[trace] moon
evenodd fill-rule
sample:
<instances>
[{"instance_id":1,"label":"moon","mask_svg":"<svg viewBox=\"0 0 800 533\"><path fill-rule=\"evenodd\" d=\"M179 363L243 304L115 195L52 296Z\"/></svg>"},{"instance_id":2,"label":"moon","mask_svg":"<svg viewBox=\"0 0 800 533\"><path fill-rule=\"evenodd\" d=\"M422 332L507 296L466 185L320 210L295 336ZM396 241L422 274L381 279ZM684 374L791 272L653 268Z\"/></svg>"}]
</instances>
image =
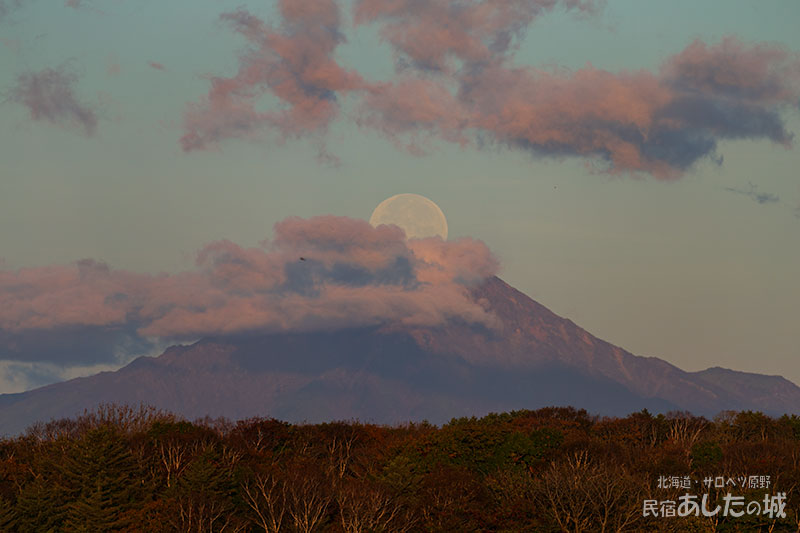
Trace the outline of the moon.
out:
<instances>
[{"instance_id":1,"label":"moon","mask_svg":"<svg viewBox=\"0 0 800 533\"><path fill-rule=\"evenodd\" d=\"M404 193L395 195L381 202L374 210L369 221L372 226L376 227L382 224L392 224L396 225L404 230L407 238L424 238L438 236L445 240L447 239L448 231L447 221L442 211L436 203L420 194Z\"/></svg>"}]
</instances>

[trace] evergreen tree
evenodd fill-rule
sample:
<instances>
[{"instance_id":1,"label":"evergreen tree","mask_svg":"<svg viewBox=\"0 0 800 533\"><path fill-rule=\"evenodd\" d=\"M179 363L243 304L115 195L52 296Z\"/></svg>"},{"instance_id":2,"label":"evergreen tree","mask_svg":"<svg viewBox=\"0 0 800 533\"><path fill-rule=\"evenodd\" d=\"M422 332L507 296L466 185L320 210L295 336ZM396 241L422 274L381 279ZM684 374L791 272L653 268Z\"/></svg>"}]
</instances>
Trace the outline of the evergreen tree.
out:
<instances>
[{"instance_id":1,"label":"evergreen tree","mask_svg":"<svg viewBox=\"0 0 800 533\"><path fill-rule=\"evenodd\" d=\"M119 529L125 526L123 515L137 502L141 484L137 463L125 441L119 433L110 426L103 426L88 431L84 436L74 444L61 467L61 473L65 481L71 487L71 500L67 507L65 529L77 531L106 531Z\"/></svg>"},{"instance_id":2,"label":"evergreen tree","mask_svg":"<svg viewBox=\"0 0 800 533\"><path fill-rule=\"evenodd\" d=\"M0 495L0 531L10 531L15 529L17 516L13 503Z\"/></svg>"},{"instance_id":3,"label":"evergreen tree","mask_svg":"<svg viewBox=\"0 0 800 533\"><path fill-rule=\"evenodd\" d=\"M25 484L18 494L14 511L17 530L21 533L44 533L61 531L65 515L65 501L66 495L59 485L38 475L31 481Z\"/></svg>"},{"instance_id":4,"label":"evergreen tree","mask_svg":"<svg viewBox=\"0 0 800 533\"><path fill-rule=\"evenodd\" d=\"M230 523L238 520L235 516L235 507L234 503L236 486L233 480L232 473L221 466L219 452L211 446L195 458L182 474L172 491L174 500L178 511L174 524L178 529L194 531L220 531L228 527Z\"/></svg>"}]
</instances>

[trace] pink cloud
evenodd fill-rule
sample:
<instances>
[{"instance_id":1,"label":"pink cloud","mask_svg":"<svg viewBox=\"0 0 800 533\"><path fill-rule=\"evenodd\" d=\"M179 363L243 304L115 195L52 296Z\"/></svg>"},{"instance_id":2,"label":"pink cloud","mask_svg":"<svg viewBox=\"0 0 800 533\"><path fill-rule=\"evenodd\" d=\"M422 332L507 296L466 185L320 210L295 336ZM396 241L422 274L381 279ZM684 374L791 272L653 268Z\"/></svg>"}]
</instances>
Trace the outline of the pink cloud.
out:
<instances>
[{"instance_id":1,"label":"pink cloud","mask_svg":"<svg viewBox=\"0 0 800 533\"><path fill-rule=\"evenodd\" d=\"M133 330L146 337L183 338L257 331L298 331L396 323L433 325L456 317L474 323L493 324L493 317L467 295L470 287L497 272L497 261L483 243L469 239L446 242L438 238L406 241L402 231L393 226L372 227L365 221L342 217L325 216L308 219L290 218L276 224L274 241L257 248L243 248L228 241L213 242L198 252L197 269L170 275L143 275L111 268L89 259L72 265L0 271L0 332L16 334L76 327Z\"/></svg>"},{"instance_id":2,"label":"pink cloud","mask_svg":"<svg viewBox=\"0 0 800 533\"><path fill-rule=\"evenodd\" d=\"M225 138L256 138L267 128L278 130L283 138L323 133L338 114L339 108L336 95L364 87L361 76L340 66L332 55L343 37L339 30L339 11L333 0L281 0L279 5L283 21L280 31L270 28L259 19L244 10L223 14L221 18L247 39L252 48L241 56L238 74L230 78L212 78L210 92L201 102L190 104L184 116L185 133L181 140L184 151L214 147ZM269 91L287 106L283 111L257 111L258 100Z\"/></svg>"},{"instance_id":3,"label":"pink cloud","mask_svg":"<svg viewBox=\"0 0 800 533\"><path fill-rule=\"evenodd\" d=\"M714 46L696 41L654 70L611 72L588 65L575 71L512 66L517 43L532 23L555 8L581 13L596 13L602 3L585 0L428 0L359 0L352 6L355 25L374 24L396 54L396 75L388 80L372 81L338 64L334 54L343 40L339 10L333 1L281 1L282 25L276 30L242 9L221 17L249 41L250 48L241 56L236 76L212 78L209 93L203 100L189 105L184 116L185 134L181 140L185 151L215 147L228 138L260 138L268 129L280 132L279 140L310 135L324 148L323 134L340 114L340 102L348 95L357 103L350 115L364 129L377 131L401 148L419 156L426 153L435 138L464 147L494 144L527 151L537 157L579 157L606 173L648 174L661 179L678 178L704 159L722 161L716 152L721 141L732 139L765 139L789 147L793 136L786 128L783 111L800 100L800 62L798 55L768 44L749 45L730 36ZM267 93L281 101L283 110L264 110L258 105Z\"/></svg>"},{"instance_id":4,"label":"pink cloud","mask_svg":"<svg viewBox=\"0 0 800 533\"><path fill-rule=\"evenodd\" d=\"M9 39L0 37L0 44L4 45L4 46L9 48L14 54L18 54L20 50L20 44L18 40L14 39ZM2 18L2 14L0 14L0 21Z\"/></svg>"},{"instance_id":5,"label":"pink cloud","mask_svg":"<svg viewBox=\"0 0 800 533\"><path fill-rule=\"evenodd\" d=\"M475 136L540 156L575 156L602 163L604 171L615 173L647 173L659 178L672 178L682 175L703 157L714 156L719 141L726 139L766 139L788 146L792 137L785 127L781 114L782 107L795 104L800 95L800 62L796 56L766 45L747 46L732 38L712 47L696 42L666 62L659 73L643 71L614 73L589 66L575 71L546 71L529 67L509 67L502 60L435 79L404 74L399 81L375 86L363 99L360 125L377 129L394 142L414 149L420 135L433 136L465 146Z\"/></svg>"},{"instance_id":6,"label":"pink cloud","mask_svg":"<svg viewBox=\"0 0 800 533\"><path fill-rule=\"evenodd\" d=\"M477 129L490 133L495 140L543 154L593 156L608 159L612 171L644 171L658 176L670 174L670 165L656 159L648 158L637 143L646 142L648 133L656 127L658 110L670 102L673 95L649 72L612 73L590 67L571 73L553 73L542 71L496 67L465 81L464 98L469 100L474 114L472 123Z\"/></svg>"},{"instance_id":7,"label":"pink cloud","mask_svg":"<svg viewBox=\"0 0 800 533\"><path fill-rule=\"evenodd\" d=\"M97 124L97 118L95 112L89 107L78 100L73 89L77 76L63 68L56 69L48 68L37 72L27 72L18 76L16 86L12 89L10 99L15 102L27 107L33 120L41 120L56 124L67 126L76 126L82 128L87 136L94 134Z\"/></svg>"},{"instance_id":8,"label":"pink cloud","mask_svg":"<svg viewBox=\"0 0 800 533\"><path fill-rule=\"evenodd\" d=\"M301 257L312 260L329 267L337 263L352 262L370 270L383 269L399 258L409 259L409 251L403 231L395 226L381 226L374 228L362 220L328 215L304 219L297 217L290 217L276 224L272 251L281 253L289 260Z\"/></svg>"},{"instance_id":9,"label":"pink cloud","mask_svg":"<svg viewBox=\"0 0 800 533\"><path fill-rule=\"evenodd\" d=\"M481 241L469 238L464 238L450 242L435 238L408 241L408 245L417 261L417 277L420 282L436 284L457 281L470 285L478 283L495 274L499 268L499 264L486 245Z\"/></svg>"},{"instance_id":10,"label":"pink cloud","mask_svg":"<svg viewBox=\"0 0 800 533\"><path fill-rule=\"evenodd\" d=\"M133 276L124 272L112 272L103 264L85 260L70 266L57 266L23 269L15 271L0 270L0 293L3 304L0 308L0 329L13 332L38 329L49 329L57 327L118 325L126 321L127 305L112 296L128 293Z\"/></svg>"},{"instance_id":11,"label":"pink cloud","mask_svg":"<svg viewBox=\"0 0 800 533\"><path fill-rule=\"evenodd\" d=\"M404 76L394 83L383 83L374 85L363 98L359 111L358 125L379 130L397 145L416 155L422 155L425 151L422 147L425 143L424 137L429 138L436 137L465 146L472 142L468 133L472 119L471 110L460 102L446 82Z\"/></svg>"},{"instance_id":12,"label":"pink cloud","mask_svg":"<svg viewBox=\"0 0 800 533\"><path fill-rule=\"evenodd\" d=\"M357 24L380 21L382 37L392 44L396 51L409 59L418 68L440 71L451 71L457 66L452 64L452 60L457 59L467 63L483 63L495 60L510 48L513 38L518 38L537 16L558 6L585 11L592 11L596 9L598 2L574 0L565 1L551 0L487 0L479 2L467 2L460 0L433 0L422 2L415 0L360 0L356 3L354 17Z\"/></svg>"},{"instance_id":13,"label":"pink cloud","mask_svg":"<svg viewBox=\"0 0 800 533\"><path fill-rule=\"evenodd\" d=\"M662 68L663 75L666 81L686 90L700 91L706 94L749 100L764 104L795 103L800 91L800 59L796 53L791 53L781 47L765 44L747 45L734 37L725 37L718 45L710 46L697 39L681 52L668 60Z\"/></svg>"}]
</instances>

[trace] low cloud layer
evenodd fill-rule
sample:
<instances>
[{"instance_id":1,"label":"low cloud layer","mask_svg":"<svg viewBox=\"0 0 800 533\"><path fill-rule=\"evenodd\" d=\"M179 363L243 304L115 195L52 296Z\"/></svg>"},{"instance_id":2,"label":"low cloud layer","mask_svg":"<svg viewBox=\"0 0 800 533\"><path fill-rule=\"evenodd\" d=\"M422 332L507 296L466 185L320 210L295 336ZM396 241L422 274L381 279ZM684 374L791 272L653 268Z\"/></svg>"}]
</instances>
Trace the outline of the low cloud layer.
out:
<instances>
[{"instance_id":1,"label":"low cloud layer","mask_svg":"<svg viewBox=\"0 0 800 533\"><path fill-rule=\"evenodd\" d=\"M88 136L94 135L97 125L97 117L93 109L79 100L74 91L74 86L77 80L77 75L71 72L65 67L55 69L49 68L36 72L28 72L18 75L16 85L11 89L10 100L25 106L29 111L31 119L37 121L45 121L67 127L76 127Z\"/></svg>"},{"instance_id":2,"label":"low cloud layer","mask_svg":"<svg viewBox=\"0 0 800 533\"><path fill-rule=\"evenodd\" d=\"M279 131L281 139L304 136L320 138L338 115L345 96L353 98L355 120L364 128L376 130L410 153L422 154L431 137L476 148L488 142L526 151L536 156L581 157L607 173L649 174L664 179L679 177L704 158L721 161L716 149L725 139L761 139L789 147L793 136L786 128L782 112L800 100L800 58L778 46L745 43L731 36L713 45L698 40L664 61L658 70L612 72L590 66L574 71L512 66L517 44L533 21L558 8L590 16L601 9L597 2L572 0L502 1L435 0L421 3L414 0L361 0L354 3L352 17L356 25L376 25L395 55L395 78L374 81L337 63L335 50L344 41L338 5L331 0L280 1L283 23L275 29L242 9L221 16L252 45L241 55L238 73L231 78L213 78L208 96L187 108L182 146L187 151L214 148L229 138L258 138L267 130ZM285 105L282 111L259 111L259 98L270 93Z\"/></svg>"},{"instance_id":3,"label":"low cloud layer","mask_svg":"<svg viewBox=\"0 0 800 533\"><path fill-rule=\"evenodd\" d=\"M197 269L170 275L144 275L111 268L102 263L86 259L73 265L0 271L0 360L95 365L123 359L125 354L146 352L157 342L253 332L302 331L385 324L436 325L452 319L493 326L495 317L468 297L468 288L497 272L497 262L483 242L467 239L445 242L438 238L406 241L402 230L392 225L374 228L365 221L342 217L325 216L308 219L290 218L276 224L274 239L260 247L246 249L226 240L209 244L197 253Z\"/></svg>"}]
</instances>

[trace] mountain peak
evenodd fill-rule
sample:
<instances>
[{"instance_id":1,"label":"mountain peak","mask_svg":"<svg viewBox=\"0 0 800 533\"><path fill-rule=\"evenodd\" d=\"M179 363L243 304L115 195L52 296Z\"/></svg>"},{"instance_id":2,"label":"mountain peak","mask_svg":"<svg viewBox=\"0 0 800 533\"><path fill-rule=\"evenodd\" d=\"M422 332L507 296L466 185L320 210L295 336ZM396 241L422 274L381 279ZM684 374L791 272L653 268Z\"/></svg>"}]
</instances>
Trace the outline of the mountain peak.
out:
<instances>
[{"instance_id":1,"label":"mountain peak","mask_svg":"<svg viewBox=\"0 0 800 533\"><path fill-rule=\"evenodd\" d=\"M554 405L571 405L600 414L623 415L646 408L655 412L686 410L709 417L723 410L757 409L771 415L800 411L800 389L786 379L715 368L690 374L656 357L639 357L594 336L494 276L470 290L471 298L495 319L489 324L473 324L457 318L435 326L409 326L396 323L331 331L255 334L204 339L188 346L173 346L156 358L140 358L120 370L48 386L20 394L0 395L0 433L17 433L33 422L73 415L101 403L147 403L188 417L221 416L232 418L270 416L291 421L316 421L350 419L387 423L426 419L440 423L455 417Z\"/></svg>"}]
</instances>

